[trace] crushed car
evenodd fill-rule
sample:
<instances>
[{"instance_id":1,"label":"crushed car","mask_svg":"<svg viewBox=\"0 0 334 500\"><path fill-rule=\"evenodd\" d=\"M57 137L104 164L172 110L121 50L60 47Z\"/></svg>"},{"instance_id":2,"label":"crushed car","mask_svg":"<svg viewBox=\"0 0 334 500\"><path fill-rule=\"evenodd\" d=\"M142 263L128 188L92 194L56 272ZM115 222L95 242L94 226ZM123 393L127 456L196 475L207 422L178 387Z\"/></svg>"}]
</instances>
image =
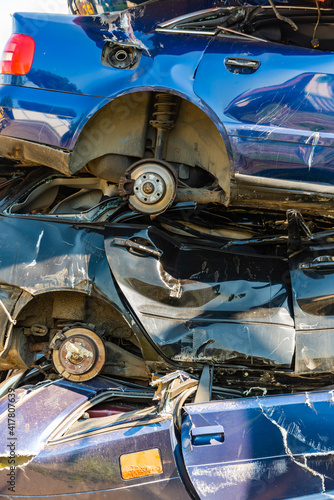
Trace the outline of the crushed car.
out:
<instances>
[{"instance_id":1,"label":"crushed car","mask_svg":"<svg viewBox=\"0 0 334 500\"><path fill-rule=\"evenodd\" d=\"M163 212L175 201L213 202L225 206L243 206L311 211L315 213L333 213L333 63L333 45L334 8L332 0L251 1L199 0L156 0L147 2L96 2L70 2L72 10L86 15L14 14L13 33L3 53L0 84L0 155L14 160L25 166L44 165L70 176L85 171L119 186L120 193L137 212L154 215Z\"/></svg>"},{"instance_id":2,"label":"crushed car","mask_svg":"<svg viewBox=\"0 0 334 500\"><path fill-rule=\"evenodd\" d=\"M332 498L334 492L333 463L334 438L332 421L333 407L333 389L302 393L269 396L241 397L240 392L210 385L210 375L208 365L199 380L189 374L179 371L154 379L155 393L152 388L103 377L80 383L67 380L36 382L36 369L26 375L14 375L6 382L11 388L7 396L0 400L0 426L2 439L0 446L0 497L8 499L23 498L97 499L142 499L147 498L167 500L171 498L200 500L229 499L253 500L263 498L270 500L286 499L313 500ZM8 411L16 424L8 424ZM0 387L1 392L4 388L5 381Z\"/></svg>"},{"instance_id":3,"label":"crushed car","mask_svg":"<svg viewBox=\"0 0 334 500\"><path fill-rule=\"evenodd\" d=\"M0 370L32 369L36 365L53 362L53 368L47 367L47 376L60 376L73 381L89 380L102 373L140 383L148 383L153 373L166 374L176 369L186 369L198 377L206 365L214 366L214 384L246 390L258 385L274 393L320 388L331 383L334 364L334 301L330 292L333 280L334 262L332 218L303 214L291 209L286 213L261 209L250 211L241 207L234 209L215 204L176 203L166 211L154 217L134 212L120 196L116 185L88 173L68 176L44 167L34 169L3 166L0 206L1 249L0 282Z\"/></svg>"},{"instance_id":4,"label":"crushed car","mask_svg":"<svg viewBox=\"0 0 334 500\"><path fill-rule=\"evenodd\" d=\"M229 6L215 2L199 10L200 2L151 1L123 11L77 16L14 15L14 34L3 54L0 94L1 115L0 153L8 163L1 168L0 201L1 247L0 288L0 370L32 369L42 359L53 360L53 373L74 381L90 380L101 373L147 383L152 373L184 368L198 376L206 363L215 367L215 382L245 389L260 385L269 390L281 392L318 387L331 380L334 354L331 284L333 273L331 167L331 77L304 71L307 65L319 61L318 71L332 59L329 32L333 9L324 1L318 9L309 4ZM272 66L273 56L285 57L287 71L277 71ZM69 41L78 51L58 50ZM319 44L307 45L309 31ZM220 56L228 49L234 61ZM239 58L246 52L259 59ZM230 92L222 92L221 81L228 86ZM216 78L206 78L214 67ZM271 85L262 86L270 73Z\"/></svg>"}]
</instances>

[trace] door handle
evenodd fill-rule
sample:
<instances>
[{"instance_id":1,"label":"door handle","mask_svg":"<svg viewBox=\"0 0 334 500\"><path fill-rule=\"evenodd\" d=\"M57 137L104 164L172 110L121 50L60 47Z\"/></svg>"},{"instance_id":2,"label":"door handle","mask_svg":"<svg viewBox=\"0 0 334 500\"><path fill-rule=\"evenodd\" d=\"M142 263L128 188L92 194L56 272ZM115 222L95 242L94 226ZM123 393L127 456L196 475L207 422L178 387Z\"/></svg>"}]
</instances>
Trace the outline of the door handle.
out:
<instances>
[{"instance_id":1,"label":"door handle","mask_svg":"<svg viewBox=\"0 0 334 500\"><path fill-rule=\"evenodd\" d=\"M299 264L299 270L319 270L319 271L323 270L327 270L334 269L334 256L330 255L326 255L324 256L320 256L314 259L312 262L304 263Z\"/></svg>"},{"instance_id":2,"label":"door handle","mask_svg":"<svg viewBox=\"0 0 334 500\"><path fill-rule=\"evenodd\" d=\"M219 425L212 426L194 427L191 429L191 433L192 443L195 445L203 445L223 443L224 441L224 430L223 426ZM212 444L212 439L214 441Z\"/></svg>"},{"instance_id":3,"label":"door handle","mask_svg":"<svg viewBox=\"0 0 334 500\"><path fill-rule=\"evenodd\" d=\"M260 67L260 61L251 59L241 58L227 57L225 60L225 65L228 70L228 71L233 72L240 73L244 73L248 74L253 73Z\"/></svg>"},{"instance_id":4,"label":"door handle","mask_svg":"<svg viewBox=\"0 0 334 500\"><path fill-rule=\"evenodd\" d=\"M159 250L140 244L129 239L117 238L116 237L113 241L113 245L116 246L127 248L137 253L137 255L144 254L146 254L154 257L159 258L162 256L162 252Z\"/></svg>"}]
</instances>

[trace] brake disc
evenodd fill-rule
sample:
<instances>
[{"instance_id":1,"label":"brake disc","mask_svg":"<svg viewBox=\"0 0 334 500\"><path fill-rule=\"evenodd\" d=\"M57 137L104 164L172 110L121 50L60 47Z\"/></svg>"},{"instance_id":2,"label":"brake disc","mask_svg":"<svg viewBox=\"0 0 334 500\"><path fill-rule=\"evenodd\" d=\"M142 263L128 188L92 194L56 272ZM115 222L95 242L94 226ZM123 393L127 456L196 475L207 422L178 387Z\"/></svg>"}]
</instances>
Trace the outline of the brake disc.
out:
<instances>
[{"instance_id":1,"label":"brake disc","mask_svg":"<svg viewBox=\"0 0 334 500\"><path fill-rule=\"evenodd\" d=\"M131 166L120 180L119 187L120 194L124 199L128 201L130 208L137 212L145 214L158 214L164 212L173 202L176 195L177 179L172 167L167 163L160 160L151 159L153 160L142 160Z\"/></svg>"}]
</instances>

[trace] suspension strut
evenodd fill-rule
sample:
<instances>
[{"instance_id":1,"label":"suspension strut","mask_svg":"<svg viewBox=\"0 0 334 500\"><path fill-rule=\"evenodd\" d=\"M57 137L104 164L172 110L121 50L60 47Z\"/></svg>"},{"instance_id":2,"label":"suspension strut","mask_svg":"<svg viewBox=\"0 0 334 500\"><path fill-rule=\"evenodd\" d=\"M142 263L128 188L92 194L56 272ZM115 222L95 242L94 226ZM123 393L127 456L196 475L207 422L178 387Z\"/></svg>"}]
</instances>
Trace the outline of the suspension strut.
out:
<instances>
[{"instance_id":1,"label":"suspension strut","mask_svg":"<svg viewBox=\"0 0 334 500\"><path fill-rule=\"evenodd\" d=\"M178 101L174 96L166 93L159 93L155 95L154 111L150 123L156 130L155 157L142 159L129 167L119 181L119 192L123 199L129 202L129 207L137 212L146 214L155 215L164 212L173 202L176 196L177 182L177 175L174 170L173 166L162 160L164 153L166 138L169 131L174 125Z\"/></svg>"},{"instance_id":2,"label":"suspension strut","mask_svg":"<svg viewBox=\"0 0 334 500\"><path fill-rule=\"evenodd\" d=\"M164 93L157 93L156 96L156 101L154 105L155 110L153 113L153 117L154 119L149 122L157 131L156 139L155 156L156 159L163 159L163 154L166 136L168 131L173 128L174 124L174 117L176 113L176 109L177 103L174 96L170 94Z\"/></svg>"}]
</instances>

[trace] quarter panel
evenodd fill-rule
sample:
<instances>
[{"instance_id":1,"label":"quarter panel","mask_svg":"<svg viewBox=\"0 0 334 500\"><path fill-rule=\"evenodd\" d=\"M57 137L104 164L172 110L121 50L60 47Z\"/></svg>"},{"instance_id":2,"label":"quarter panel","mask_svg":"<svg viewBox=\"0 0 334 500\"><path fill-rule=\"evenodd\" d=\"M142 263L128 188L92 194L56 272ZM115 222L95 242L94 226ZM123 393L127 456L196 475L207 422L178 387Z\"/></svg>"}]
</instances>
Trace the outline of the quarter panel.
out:
<instances>
[{"instance_id":1,"label":"quarter panel","mask_svg":"<svg viewBox=\"0 0 334 500\"><path fill-rule=\"evenodd\" d=\"M85 492L97 499L108 498L115 500L119 498L145 500L152 498L168 500L174 495L180 500L189 498L179 476L173 454L171 443L170 429L172 422L168 419L160 423L131 427L120 430L109 429L91 436L83 436L73 440L50 444L31 462L25 468L24 473L20 471L17 480L17 492L22 492L29 497L35 497L41 495L57 495L57 498L81 498ZM163 473L139 478L126 480L122 479L119 460L121 455L154 448L159 448L163 466ZM27 484L27 476L30 480Z\"/></svg>"},{"instance_id":2,"label":"quarter panel","mask_svg":"<svg viewBox=\"0 0 334 500\"><path fill-rule=\"evenodd\" d=\"M0 121L0 135L23 139L29 141L42 143L57 147L72 149L72 136L80 125L82 120L88 120L92 112L108 102L98 97L91 97L63 92L51 92L47 90L11 85L0 85L0 107L3 115Z\"/></svg>"}]
</instances>

